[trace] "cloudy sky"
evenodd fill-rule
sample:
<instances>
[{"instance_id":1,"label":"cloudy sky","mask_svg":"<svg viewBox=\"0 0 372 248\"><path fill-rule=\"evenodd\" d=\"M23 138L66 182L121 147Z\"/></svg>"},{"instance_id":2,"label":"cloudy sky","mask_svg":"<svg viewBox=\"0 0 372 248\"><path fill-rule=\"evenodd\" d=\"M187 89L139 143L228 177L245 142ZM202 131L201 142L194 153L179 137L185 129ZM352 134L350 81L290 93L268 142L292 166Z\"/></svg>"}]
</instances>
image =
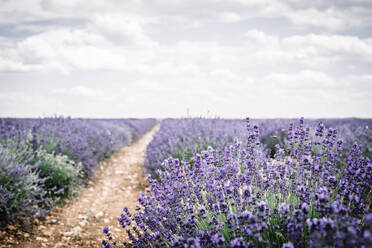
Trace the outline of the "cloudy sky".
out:
<instances>
[{"instance_id":1,"label":"cloudy sky","mask_svg":"<svg viewBox=\"0 0 372 248\"><path fill-rule=\"evenodd\" d=\"M69 115L75 117L180 117L188 114L193 116L250 117L372 117L372 1L368 0L222 0L57 0L0 0L0 116L31 117L58 115Z\"/></svg>"}]
</instances>

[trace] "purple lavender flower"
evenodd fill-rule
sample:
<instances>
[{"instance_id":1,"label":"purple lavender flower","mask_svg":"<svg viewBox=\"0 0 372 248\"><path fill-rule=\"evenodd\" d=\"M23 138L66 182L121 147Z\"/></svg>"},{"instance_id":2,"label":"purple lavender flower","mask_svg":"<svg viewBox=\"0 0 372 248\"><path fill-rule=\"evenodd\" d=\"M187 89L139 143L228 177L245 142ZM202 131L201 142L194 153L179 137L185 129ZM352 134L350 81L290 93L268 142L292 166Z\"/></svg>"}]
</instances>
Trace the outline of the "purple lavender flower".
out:
<instances>
[{"instance_id":1,"label":"purple lavender flower","mask_svg":"<svg viewBox=\"0 0 372 248\"><path fill-rule=\"evenodd\" d=\"M271 157L271 150L266 150L260 139L261 128L247 120L245 134L237 133L241 141L234 137L231 142L216 142L205 148L205 140L212 140L226 129L220 129L211 135L200 120L166 121L158 134L157 147L149 146L148 150L149 160L163 159L151 169L159 169L155 174L156 178L149 177L150 191L139 196L139 206L133 214L125 208L119 219L133 245L140 247L298 247L367 247L371 242L370 200L372 176L372 167L370 158L363 156L363 147L356 143L349 149L338 149L343 143L336 138L342 133L333 128L328 128L327 121L317 124L300 119L298 125L290 124L282 143L275 144L275 154ZM193 129L192 124L203 130Z\"/></svg>"}]
</instances>

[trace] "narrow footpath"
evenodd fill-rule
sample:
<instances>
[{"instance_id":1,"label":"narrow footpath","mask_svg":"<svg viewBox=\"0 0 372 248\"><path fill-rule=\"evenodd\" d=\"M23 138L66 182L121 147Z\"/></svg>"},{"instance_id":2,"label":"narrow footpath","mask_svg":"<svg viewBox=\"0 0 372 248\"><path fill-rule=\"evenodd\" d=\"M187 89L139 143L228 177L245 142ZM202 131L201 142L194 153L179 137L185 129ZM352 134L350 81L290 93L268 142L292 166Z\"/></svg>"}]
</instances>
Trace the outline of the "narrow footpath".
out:
<instances>
[{"instance_id":1,"label":"narrow footpath","mask_svg":"<svg viewBox=\"0 0 372 248\"><path fill-rule=\"evenodd\" d=\"M142 173L144 170L144 163L146 147L152 139L154 134L159 129L159 124L133 144L118 151L110 158L99 165L97 173L97 177L72 204L53 210L44 221L35 227L36 234L17 245L11 247L33 248L48 247L48 248L69 247L102 247L101 241L105 237L102 231L103 226L110 226L113 236L123 240L124 233L116 218L120 215L124 206L127 206L132 212L137 202L137 198L140 192L143 192L148 186L145 178Z\"/></svg>"}]
</instances>

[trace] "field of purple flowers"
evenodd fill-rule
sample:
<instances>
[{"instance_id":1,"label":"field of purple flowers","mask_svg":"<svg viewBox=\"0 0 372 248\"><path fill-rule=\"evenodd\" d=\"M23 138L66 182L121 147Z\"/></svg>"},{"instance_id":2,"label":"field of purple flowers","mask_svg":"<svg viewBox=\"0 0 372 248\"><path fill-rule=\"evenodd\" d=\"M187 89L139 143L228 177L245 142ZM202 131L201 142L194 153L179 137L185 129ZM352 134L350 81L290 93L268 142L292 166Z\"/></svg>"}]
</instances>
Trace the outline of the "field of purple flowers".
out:
<instances>
[{"instance_id":1,"label":"field of purple flowers","mask_svg":"<svg viewBox=\"0 0 372 248\"><path fill-rule=\"evenodd\" d=\"M5 229L9 223L26 223L35 218L44 216L57 203L63 203L65 199L75 194L80 186L89 178L94 177L95 168L99 162L110 155L119 148L131 144L156 124L156 119L77 119L58 117L53 118L31 119L20 119L6 118L0 119L0 229Z\"/></svg>"},{"instance_id":2,"label":"field of purple flowers","mask_svg":"<svg viewBox=\"0 0 372 248\"><path fill-rule=\"evenodd\" d=\"M372 201L371 120L348 119L340 120L260 120L251 121L211 119L169 119L162 122L160 129L148 147L146 169L150 175L148 179L151 189L139 196L136 211L131 214L126 206L118 220L125 231L125 235L130 242L120 243L111 236L109 227L104 227L103 231L107 238L102 242L104 247L286 247L372 247Z\"/></svg>"}]
</instances>

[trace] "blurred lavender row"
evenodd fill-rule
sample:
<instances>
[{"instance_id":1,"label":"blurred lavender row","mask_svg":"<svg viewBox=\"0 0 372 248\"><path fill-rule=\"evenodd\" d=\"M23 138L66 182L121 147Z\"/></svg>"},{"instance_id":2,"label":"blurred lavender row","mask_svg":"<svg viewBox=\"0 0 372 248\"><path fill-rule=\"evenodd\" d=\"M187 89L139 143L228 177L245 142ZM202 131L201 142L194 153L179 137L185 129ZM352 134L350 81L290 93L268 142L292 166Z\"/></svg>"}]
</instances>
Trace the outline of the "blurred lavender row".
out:
<instances>
[{"instance_id":1,"label":"blurred lavender row","mask_svg":"<svg viewBox=\"0 0 372 248\"><path fill-rule=\"evenodd\" d=\"M49 152L54 152L58 154L65 154L75 161L82 162L85 176L91 176L94 168L98 162L109 155L120 147L128 145L145 133L154 125L155 119L77 119L58 117L60 118L26 119L0 119L0 138L13 140L19 143L25 142L31 134L31 140L34 150L41 145Z\"/></svg>"},{"instance_id":2,"label":"blurred lavender row","mask_svg":"<svg viewBox=\"0 0 372 248\"><path fill-rule=\"evenodd\" d=\"M157 169L161 169L161 165L164 160L170 157L179 158L180 160L192 157L195 153L199 153L203 150L207 150L208 146L216 147L216 146L220 147L232 142L235 137L242 137L246 132L244 121L217 119L193 118L187 119L167 119L162 121L159 131L155 135L153 139L148 146L146 152L146 158L145 165L147 172L156 177Z\"/></svg>"},{"instance_id":3,"label":"blurred lavender row","mask_svg":"<svg viewBox=\"0 0 372 248\"><path fill-rule=\"evenodd\" d=\"M95 168L99 162L121 147L131 144L154 126L156 119L78 119L59 117L51 118L29 119L0 118L0 228L4 229L9 222L24 222L36 217L43 216L47 210L51 209L56 202L62 202L66 197L71 196L82 183L88 178L94 176Z\"/></svg>"}]
</instances>

